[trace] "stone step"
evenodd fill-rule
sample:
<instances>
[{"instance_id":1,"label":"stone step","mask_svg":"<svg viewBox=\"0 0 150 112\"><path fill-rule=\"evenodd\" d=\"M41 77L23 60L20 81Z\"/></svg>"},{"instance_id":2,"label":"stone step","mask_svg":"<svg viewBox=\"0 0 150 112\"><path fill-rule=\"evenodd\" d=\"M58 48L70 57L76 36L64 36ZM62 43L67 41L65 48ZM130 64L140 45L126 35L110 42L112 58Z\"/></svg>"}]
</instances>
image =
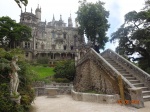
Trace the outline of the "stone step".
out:
<instances>
[{"instance_id":1,"label":"stone step","mask_svg":"<svg viewBox=\"0 0 150 112\"><path fill-rule=\"evenodd\" d=\"M116 61L110 60L106 60L109 62L114 62Z\"/></svg>"},{"instance_id":2,"label":"stone step","mask_svg":"<svg viewBox=\"0 0 150 112\"><path fill-rule=\"evenodd\" d=\"M141 82L138 80L129 80L132 84L139 83Z\"/></svg>"},{"instance_id":3,"label":"stone step","mask_svg":"<svg viewBox=\"0 0 150 112\"><path fill-rule=\"evenodd\" d=\"M150 91L142 91L143 96L145 96L150 95Z\"/></svg>"},{"instance_id":4,"label":"stone step","mask_svg":"<svg viewBox=\"0 0 150 112\"><path fill-rule=\"evenodd\" d=\"M124 69L120 66L114 68L118 70L120 69Z\"/></svg>"},{"instance_id":5,"label":"stone step","mask_svg":"<svg viewBox=\"0 0 150 112\"><path fill-rule=\"evenodd\" d=\"M137 87L143 90L141 91L148 91L148 88L146 87Z\"/></svg>"},{"instance_id":6,"label":"stone step","mask_svg":"<svg viewBox=\"0 0 150 112\"><path fill-rule=\"evenodd\" d=\"M136 78L134 77L124 77L128 80L136 80Z\"/></svg>"},{"instance_id":7,"label":"stone step","mask_svg":"<svg viewBox=\"0 0 150 112\"><path fill-rule=\"evenodd\" d=\"M150 95L148 96L143 96L144 101L150 101Z\"/></svg>"},{"instance_id":8,"label":"stone step","mask_svg":"<svg viewBox=\"0 0 150 112\"><path fill-rule=\"evenodd\" d=\"M114 68L119 67L119 65L118 64L110 63Z\"/></svg>"},{"instance_id":9,"label":"stone step","mask_svg":"<svg viewBox=\"0 0 150 112\"><path fill-rule=\"evenodd\" d=\"M144 84L142 83L141 83L132 84L136 87L144 87Z\"/></svg>"},{"instance_id":10,"label":"stone step","mask_svg":"<svg viewBox=\"0 0 150 112\"><path fill-rule=\"evenodd\" d=\"M126 70L122 69L117 69L116 67L116 70L124 72L128 72Z\"/></svg>"},{"instance_id":11,"label":"stone step","mask_svg":"<svg viewBox=\"0 0 150 112\"><path fill-rule=\"evenodd\" d=\"M110 61L115 61L109 58L105 58L105 60Z\"/></svg>"},{"instance_id":12,"label":"stone step","mask_svg":"<svg viewBox=\"0 0 150 112\"><path fill-rule=\"evenodd\" d=\"M130 74L121 74L125 77L134 77Z\"/></svg>"}]
</instances>

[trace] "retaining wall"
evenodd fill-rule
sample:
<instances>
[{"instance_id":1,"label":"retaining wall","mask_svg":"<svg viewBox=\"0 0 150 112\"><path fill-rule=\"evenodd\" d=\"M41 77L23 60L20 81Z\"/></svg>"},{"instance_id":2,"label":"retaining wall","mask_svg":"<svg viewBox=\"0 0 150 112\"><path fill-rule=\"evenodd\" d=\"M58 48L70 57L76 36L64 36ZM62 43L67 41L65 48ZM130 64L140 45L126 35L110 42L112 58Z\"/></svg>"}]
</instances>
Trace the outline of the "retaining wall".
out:
<instances>
[{"instance_id":1,"label":"retaining wall","mask_svg":"<svg viewBox=\"0 0 150 112\"><path fill-rule=\"evenodd\" d=\"M117 103L117 102L120 98L118 94L113 95L99 94L88 93L76 92L73 90L71 90L71 94L73 99L77 101L83 101L90 102L105 103L109 103L109 104L113 103Z\"/></svg>"}]
</instances>

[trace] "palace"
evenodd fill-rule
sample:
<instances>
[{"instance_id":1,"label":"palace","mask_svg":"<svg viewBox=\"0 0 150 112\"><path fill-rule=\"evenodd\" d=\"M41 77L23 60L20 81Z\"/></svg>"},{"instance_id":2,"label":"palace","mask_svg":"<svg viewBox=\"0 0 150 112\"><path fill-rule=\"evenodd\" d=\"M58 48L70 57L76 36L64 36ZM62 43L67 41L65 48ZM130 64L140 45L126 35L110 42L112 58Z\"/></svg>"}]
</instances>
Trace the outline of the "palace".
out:
<instances>
[{"instance_id":1,"label":"palace","mask_svg":"<svg viewBox=\"0 0 150 112\"><path fill-rule=\"evenodd\" d=\"M39 8L39 4L35 11L35 14L32 13L32 9L31 8L31 12L26 12L26 8L24 13L21 10L20 23L29 26L32 30L32 37L29 42L23 42L23 45L22 45L25 50L25 56L27 60L35 60L39 58L48 58L49 60L49 64L53 64L57 61L65 59L74 59L75 57L75 46L80 45L85 43L84 41L84 37L79 35L78 36L77 25L75 26L77 27L73 27L73 21L72 23L71 13L70 16L68 19L68 23L67 27L63 20L62 21L62 17L60 14L60 20L56 21L54 16L54 14L51 22L42 22L41 19L41 8Z\"/></svg>"}]
</instances>

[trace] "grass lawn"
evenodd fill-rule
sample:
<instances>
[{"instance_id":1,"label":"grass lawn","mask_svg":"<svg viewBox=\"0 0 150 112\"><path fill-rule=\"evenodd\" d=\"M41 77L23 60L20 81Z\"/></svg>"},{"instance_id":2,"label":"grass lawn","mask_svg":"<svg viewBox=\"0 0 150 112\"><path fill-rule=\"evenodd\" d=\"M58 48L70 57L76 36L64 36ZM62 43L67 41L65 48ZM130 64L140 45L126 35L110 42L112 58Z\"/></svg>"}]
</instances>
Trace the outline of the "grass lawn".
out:
<instances>
[{"instance_id":1,"label":"grass lawn","mask_svg":"<svg viewBox=\"0 0 150 112\"><path fill-rule=\"evenodd\" d=\"M52 70L55 68L50 67L36 66L31 66L31 70L32 70L39 76L35 79L39 80L43 80L48 77L51 76L52 76L56 73Z\"/></svg>"}]
</instances>

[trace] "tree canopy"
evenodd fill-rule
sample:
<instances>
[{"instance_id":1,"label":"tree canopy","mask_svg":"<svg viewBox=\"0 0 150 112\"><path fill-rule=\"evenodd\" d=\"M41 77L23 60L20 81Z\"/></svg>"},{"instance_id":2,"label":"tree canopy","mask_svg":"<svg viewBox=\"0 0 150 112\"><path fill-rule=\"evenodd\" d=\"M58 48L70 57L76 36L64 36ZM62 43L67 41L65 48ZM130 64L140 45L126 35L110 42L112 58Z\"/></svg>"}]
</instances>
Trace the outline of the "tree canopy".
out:
<instances>
[{"instance_id":1,"label":"tree canopy","mask_svg":"<svg viewBox=\"0 0 150 112\"><path fill-rule=\"evenodd\" d=\"M15 1L20 8L21 8L21 4L23 4L25 7L28 3L28 0L15 0Z\"/></svg>"},{"instance_id":2,"label":"tree canopy","mask_svg":"<svg viewBox=\"0 0 150 112\"><path fill-rule=\"evenodd\" d=\"M121 25L121 26L116 32L112 33L111 38L112 36L111 41L119 40L119 45L116 49L117 52L122 55L130 55L133 60L134 61L138 61L138 65L144 70L150 73L150 10L148 9L138 12L134 11L132 11L130 12L125 15L125 21L123 25ZM132 55L136 53L138 54L138 56Z\"/></svg>"},{"instance_id":3,"label":"tree canopy","mask_svg":"<svg viewBox=\"0 0 150 112\"><path fill-rule=\"evenodd\" d=\"M91 41L92 41L93 45L97 45L98 47L98 49L104 49L105 44L108 40L108 38L106 36L106 31L108 30L109 26L107 18L109 17L109 12L105 10L104 5L103 7L104 3L100 1L99 1L95 3L90 3L86 2L86 0L82 1L79 1L80 5L77 12L77 21L79 24L79 34L83 35L85 34L87 38Z\"/></svg>"},{"instance_id":4,"label":"tree canopy","mask_svg":"<svg viewBox=\"0 0 150 112\"><path fill-rule=\"evenodd\" d=\"M10 19L12 18L6 17L0 17L0 46L4 48L15 48L20 45L22 41L28 41L30 39L31 35L31 28L27 27L28 26L22 25L20 24L15 22L15 20Z\"/></svg>"}]
</instances>

